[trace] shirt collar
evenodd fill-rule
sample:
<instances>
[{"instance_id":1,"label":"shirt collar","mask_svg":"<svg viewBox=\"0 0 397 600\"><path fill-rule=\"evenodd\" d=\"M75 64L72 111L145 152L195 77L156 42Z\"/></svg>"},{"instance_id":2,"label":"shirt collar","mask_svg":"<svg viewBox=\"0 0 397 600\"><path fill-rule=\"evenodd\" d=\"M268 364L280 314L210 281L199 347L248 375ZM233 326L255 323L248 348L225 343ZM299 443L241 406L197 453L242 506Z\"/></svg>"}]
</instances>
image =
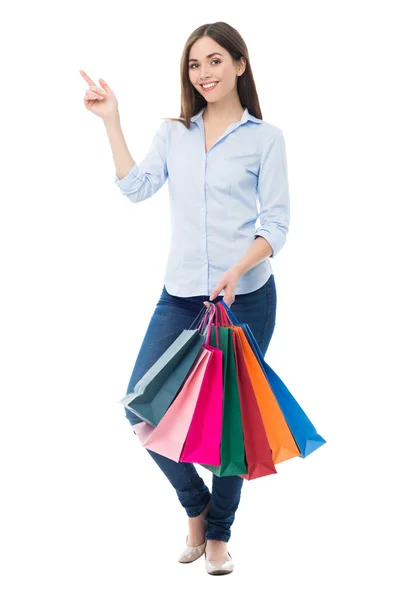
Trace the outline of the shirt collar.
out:
<instances>
[{"instance_id":1,"label":"shirt collar","mask_svg":"<svg viewBox=\"0 0 397 600\"><path fill-rule=\"evenodd\" d=\"M245 108L240 121L236 123L242 124L249 120L260 124L261 120L250 114L247 107L245 107ZM199 119L203 120L202 119L202 113L204 112L205 106L197 113L197 114L190 118L191 122L195 122Z\"/></svg>"}]
</instances>

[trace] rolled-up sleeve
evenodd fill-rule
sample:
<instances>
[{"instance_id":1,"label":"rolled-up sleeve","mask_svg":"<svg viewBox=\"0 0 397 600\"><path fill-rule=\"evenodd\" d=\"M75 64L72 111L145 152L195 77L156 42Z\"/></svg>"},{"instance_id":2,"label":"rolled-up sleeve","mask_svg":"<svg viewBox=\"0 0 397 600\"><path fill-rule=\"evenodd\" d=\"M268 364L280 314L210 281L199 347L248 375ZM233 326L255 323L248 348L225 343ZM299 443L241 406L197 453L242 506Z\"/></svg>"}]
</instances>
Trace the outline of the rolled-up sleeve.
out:
<instances>
[{"instance_id":1,"label":"rolled-up sleeve","mask_svg":"<svg viewBox=\"0 0 397 600\"><path fill-rule=\"evenodd\" d=\"M121 192L125 195L133 202L140 202L154 195L162 186L165 182L168 176L166 147L167 143L167 136L166 121L163 121L154 135L150 148L145 157L139 164L135 162L128 174L123 178L119 178L117 172L115 172L115 182L118 186Z\"/></svg>"},{"instance_id":2,"label":"rolled-up sleeve","mask_svg":"<svg viewBox=\"0 0 397 600\"><path fill-rule=\"evenodd\" d=\"M257 195L259 202L259 209L260 225L255 231L255 238L260 236L266 239L273 249L271 255L273 259L285 244L290 222L290 201L286 152L284 137L282 131L278 129L276 134L262 152L258 177L258 184Z\"/></svg>"}]
</instances>

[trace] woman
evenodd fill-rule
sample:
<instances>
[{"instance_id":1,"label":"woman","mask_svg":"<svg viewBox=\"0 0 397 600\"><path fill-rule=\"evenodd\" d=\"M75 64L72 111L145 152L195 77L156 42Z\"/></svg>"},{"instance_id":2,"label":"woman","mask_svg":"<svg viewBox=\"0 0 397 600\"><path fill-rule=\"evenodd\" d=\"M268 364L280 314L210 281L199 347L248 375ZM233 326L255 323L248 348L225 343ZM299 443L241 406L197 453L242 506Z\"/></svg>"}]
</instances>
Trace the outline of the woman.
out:
<instances>
[{"instance_id":1,"label":"woman","mask_svg":"<svg viewBox=\"0 0 397 600\"><path fill-rule=\"evenodd\" d=\"M208 300L224 300L240 322L248 323L265 356L275 326L276 289L269 257L274 257L284 245L289 226L289 196L286 155L283 134L279 128L263 121L246 45L237 31L223 21L198 27L188 38L181 58L181 113L179 118L165 119L158 128L146 157L138 166L130 155L121 130L117 99L104 79L99 79L100 88L81 70L82 75L89 85L84 100L87 109L103 119L110 142L116 169L115 181L123 194L135 204L154 195L168 179L171 216L171 241L163 288L140 349L126 393L132 392L136 383L172 343L183 329L188 329ZM213 476L212 495L192 464L173 461L148 449L149 453L169 480L188 516L188 535L185 549L179 558L180 562L192 562L205 553L205 567L209 574L231 573L233 569L232 559L227 549L244 479L238 476ZM125 407L126 416L132 426L142 421Z\"/></svg>"}]
</instances>

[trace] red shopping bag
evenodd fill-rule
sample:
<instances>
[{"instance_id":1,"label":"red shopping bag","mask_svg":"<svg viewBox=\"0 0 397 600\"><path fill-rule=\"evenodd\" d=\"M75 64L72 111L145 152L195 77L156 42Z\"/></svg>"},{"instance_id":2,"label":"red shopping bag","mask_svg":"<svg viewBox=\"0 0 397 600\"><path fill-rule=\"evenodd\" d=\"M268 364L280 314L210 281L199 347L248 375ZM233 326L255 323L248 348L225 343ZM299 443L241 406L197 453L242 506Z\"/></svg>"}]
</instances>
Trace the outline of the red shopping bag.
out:
<instances>
[{"instance_id":1,"label":"red shopping bag","mask_svg":"<svg viewBox=\"0 0 397 600\"><path fill-rule=\"evenodd\" d=\"M235 332L241 343L241 349L247 369L261 417L272 452L273 463L276 464L296 456L300 456L300 451L295 441L287 422L258 360L248 341L244 331L242 327L229 324L233 332ZM224 317L226 312L223 306L219 305L221 311ZM227 314L225 319L229 320Z\"/></svg>"},{"instance_id":2,"label":"red shopping bag","mask_svg":"<svg viewBox=\"0 0 397 600\"><path fill-rule=\"evenodd\" d=\"M275 466L272 459L272 454L266 432L258 405L245 361L241 343L236 331L232 331L233 346L235 355L237 376L241 409L243 428L245 454L247 467L247 475L241 474L240 477L250 480L264 476L277 473Z\"/></svg>"}]
</instances>

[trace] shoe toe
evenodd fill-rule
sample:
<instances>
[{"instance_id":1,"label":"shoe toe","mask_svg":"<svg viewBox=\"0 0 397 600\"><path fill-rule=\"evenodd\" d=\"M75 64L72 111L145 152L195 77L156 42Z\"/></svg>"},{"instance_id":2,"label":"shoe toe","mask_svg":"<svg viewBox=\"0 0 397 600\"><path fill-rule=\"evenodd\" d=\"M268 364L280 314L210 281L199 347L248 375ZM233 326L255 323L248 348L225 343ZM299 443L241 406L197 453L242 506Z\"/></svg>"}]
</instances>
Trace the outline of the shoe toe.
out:
<instances>
[{"instance_id":1,"label":"shoe toe","mask_svg":"<svg viewBox=\"0 0 397 600\"><path fill-rule=\"evenodd\" d=\"M179 563L189 563L194 561L201 557L204 554L206 545L206 539L203 544L196 546L188 546L187 544L188 536L186 539L186 547L182 553L179 557Z\"/></svg>"},{"instance_id":2,"label":"shoe toe","mask_svg":"<svg viewBox=\"0 0 397 600\"><path fill-rule=\"evenodd\" d=\"M233 572L234 566L231 556L228 551L229 560L216 561L205 559L205 565L207 573L214 575L218 575L227 574Z\"/></svg>"}]
</instances>

